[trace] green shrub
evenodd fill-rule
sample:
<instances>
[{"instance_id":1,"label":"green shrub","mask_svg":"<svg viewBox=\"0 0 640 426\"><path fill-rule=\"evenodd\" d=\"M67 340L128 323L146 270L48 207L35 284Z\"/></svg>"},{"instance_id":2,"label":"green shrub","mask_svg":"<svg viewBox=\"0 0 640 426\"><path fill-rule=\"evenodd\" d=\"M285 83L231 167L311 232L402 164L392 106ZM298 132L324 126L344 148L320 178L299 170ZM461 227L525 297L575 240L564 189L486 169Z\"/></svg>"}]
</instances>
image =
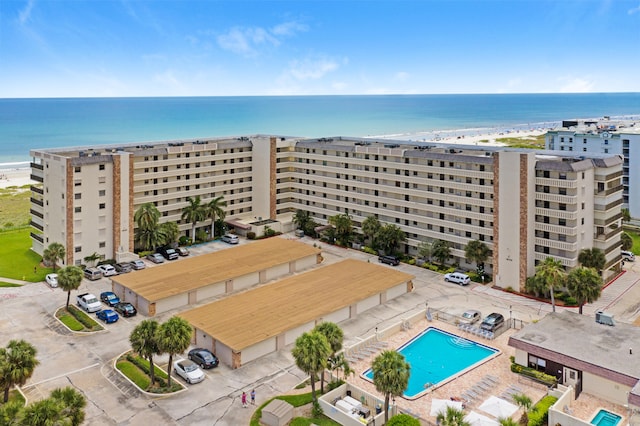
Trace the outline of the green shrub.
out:
<instances>
[{"instance_id":1,"label":"green shrub","mask_svg":"<svg viewBox=\"0 0 640 426\"><path fill-rule=\"evenodd\" d=\"M407 414L397 414L389 419L387 426L420 426L420 421L413 417Z\"/></svg>"},{"instance_id":2,"label":"green shrub","mask_svg":"<svg viewBox=\"0 0 640 426\"><path fill-rule=\"evenodd\" d=\"M256 237L256 233L252 231L248 231L250 232L247 232L247 239L252 240L254 240Z\"/></svg>"},{"instance_id":3,"label":"green shrub","mask_svg":"<svg viewBox=\"0 0 640 426\"><path fill-rule=\"evenodd\" d=\"M363 246L362 248L362 252L363 251L366 253L374 255L377 255L377 252L372 248L367 246Z\"/></svg>"},{"instance_id":4,"label":"green shrub","mask_svg":"<svg viewBox=\"0 0 640 426\"><path fill-rule=\"evenodd\" d=\"M314 417L318 417L322 415L323 413L322 407L320 405L318 401L313 401L312 416Z\"/></svg>"},{"instance_id":5,"label":"green shrub","mask_svg":"<svg viewBox=\"0 0 640 426\"><path fill-rule=\"evenodd\" d=\"M130 362L125 360L122 360L117 362L116 366L124 375L135 383L141 389L145 390L149 387L150 383L150 378L142 371Z\"/></svg>"},{"instance_id":6,"label":"green shrub","mask_svg":"<svg viewBox=\"0 0 640 426\"><path fill-rule=\"evenodd\" d=\"M68 306L68 312L87 329L91 331L95 331L103 328L95 321L91 318L84 312L72 305Z\"/></svg>"},{"instance_id":7,"label":"green shrub","mask_svg":"<svg viewBox=\"0 0 640 426\"><path fill-rule=\"evenodd\" d=\"M566 306L578 306L578 302L577 301L574 297L570 296L567 296L564 301Z\"/></svg>"},{"instance_id":8,"label":"green shrub","mask_svg":"<svg viewBox=\"0 0 640 426\"><path fill-rule=\"evenodd\" d=\"M558 382L556 377L537 370L514 363L511 363L511 371L518 374L535 379L549 386L554 385Z\"/></svg>"},{"instance_id":9,"label":"green shrub","mask_svg":"<svg viewBox=\"0 0 640 426\"><path fill-rule=\"evenodd\" d=\"M65 310L61 308L57 314L57 318L61 320L67 327L73 331L82 331L84 328L84 326Z\"/></svg>"},{"instance_id":10,"label":"green shrub","mask_svg":"<svg viewBox=\"0 0 640 426\"><path fill-rule=\"evenodd\" d=\"M117 263L115 259L105 259L100 261L99 261L96 266L105 265L112 265L112 266L116 264Z\"/></svg>"},{"instance_id":11,"label":"green shrub","mask_svg":"<svg viewBox=\"0 0 640 426\"><path fill-rule=\"evenodd\" d=\"M182 246L186 246L191 244L191 242L190 238L184 235L182 235L178 240L179 245Z\"/></svg>"},{"instance_id":12,"label":"green shrub","mask_svg":"<svg viewBox=\"0 0 640 426\"><path fill-rule=\"evenodd\" d=\"M546 426L548 419L548 411L551 406L559 399L555 397L548 394L532 407L528 414L528 426Z\"/></svg>"},{"instance_id":13,"label":"green shrub","mask_svg":"<svg viewBox=\"0 0 640 426\"><path fill-rule=\"evenodd\" d=\"M414 265L416 264L416 260L413 258L406 260L405 264L406 262L409 265Z\"/></svg>"}]
</instances>

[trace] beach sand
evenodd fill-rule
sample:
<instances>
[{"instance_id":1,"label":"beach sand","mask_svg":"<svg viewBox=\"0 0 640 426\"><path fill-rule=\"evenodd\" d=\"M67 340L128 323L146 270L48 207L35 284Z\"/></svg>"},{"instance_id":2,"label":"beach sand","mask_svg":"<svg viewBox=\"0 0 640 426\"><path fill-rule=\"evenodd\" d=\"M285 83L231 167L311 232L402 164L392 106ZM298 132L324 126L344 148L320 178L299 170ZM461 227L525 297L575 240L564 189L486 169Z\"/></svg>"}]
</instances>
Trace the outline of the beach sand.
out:
<instances>
[{"instance_id":1,"label":"beach sand","mask_svg":"<svg viewBox=\"0 0 640 426\"><path fill-rule=\"evenodd\" d=\"M30 185L36 183L30 179L31 170L28 168L20 168L18 169L0 169L0 189L2 189L10 187L15 186L19 188L26 185Z\"/></svg>"}]
</instances>

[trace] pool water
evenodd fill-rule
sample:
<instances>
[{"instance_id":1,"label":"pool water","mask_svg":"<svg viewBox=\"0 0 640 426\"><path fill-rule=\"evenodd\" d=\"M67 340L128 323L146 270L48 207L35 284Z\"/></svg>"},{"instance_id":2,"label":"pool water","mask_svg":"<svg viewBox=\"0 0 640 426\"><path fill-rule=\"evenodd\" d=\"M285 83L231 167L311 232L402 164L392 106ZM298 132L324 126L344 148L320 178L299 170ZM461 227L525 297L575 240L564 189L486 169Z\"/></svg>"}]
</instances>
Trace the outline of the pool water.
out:
<instances>
[{"instance_id":1,"label":"pool water","mask_svg":"<svg viewBox=\"0 0 640 426\"><path fill-rule=\"evenodd\" d=\"M603 409L600 409L594 418L589 422L594 425L601 426L615 426L620 422L622 418L621 416Z\"/></svg>"},{"instance_id":2,"label":"pool water","mask_svg":"<svg viewBox=\"0 0 640 426\"><path fill-rule=\"evenodd\" d=\"M412 399L429 390L430 387L435 386L466 370L487 360L500 351L430 326L424 331L397 350L402 354L411 367L408 387L405 391L404 397ZM369 380L373 380L373 371L369 369L362 374Z\"/></svg>"}]
</instances>

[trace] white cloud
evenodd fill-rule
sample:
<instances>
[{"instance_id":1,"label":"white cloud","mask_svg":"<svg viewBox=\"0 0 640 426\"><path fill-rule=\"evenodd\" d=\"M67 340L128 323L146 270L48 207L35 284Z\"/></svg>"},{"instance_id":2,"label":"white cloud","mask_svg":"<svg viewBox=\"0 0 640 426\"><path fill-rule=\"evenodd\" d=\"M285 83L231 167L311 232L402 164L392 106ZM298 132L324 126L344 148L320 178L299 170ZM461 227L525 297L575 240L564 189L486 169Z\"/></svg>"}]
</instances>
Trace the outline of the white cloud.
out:
<instances>
[{"instance_id":1,"label":"white cloud","mask_svg":"<svg viewBox=\"0 0 640 426\"><path fill-rule=\"evenodd\" d=\"M29 0L23 9L19 12L18 19L20 24L23 25L27 23L30 19L32 10L33 10L34 4L34 0Z\"/></svg>"},{"instance_id":2,"label":"white cloud","mask_svg":"<svg viewBox=\"0 0 640 426\"><path fill-rule=\"evenodd\" d=\"M335 61L327 58L320 58L314 59L309 58L302 60L294 60L289 63L289 70L286 72L295 79L299 81L310 80L316 80L322 78L328 73L336 70L339 68L339 64Z\"/></svg>"},{"instance_id":3,"label":"white cloud","mask_svg":"<svg viewBox=\"0 0 640 426\"><path fill-rule=\"evenodd\" d=\"M630 15L637 13L640 13L640 3L637 7L629 9L628 12L629 16Z\"/></svg>"},{"instance_id":4,"label":"white cloud","mask_svg":"<svg viewBox=\"0 0 640 426\"><path fill-rule=\"evenodd\" d=\"M179 80L174 74L173 70L167 70L162 73L157 74L153 76L153 81L167 87L171 89L179 89L183 88L183 84Z\"/></svg>"},{"instance_id":5,"label":"white cloud","mask_svg":"<svg viewBox=\"0 0 640 426\"><path fill-rule=\"evenodd\" d=\"M265 29L261 27L233 27L227 32L216 37L217 43L221 48L243 56L255 56L258 52L258 48L262 46L279 46L282 42L283 38L292 36L299 32L306 31L308 27L293 21L280 24L270 29Z\"/></svg>"},{"instance_id":6,"label":"white cloud","mask_svg":"<svg viewBox=\"0 0 640 426\"><path fill-rule=\"evenodd\" d=\"M581 77L565 77L558 80L562 83L562 85L559 90L559 91L563 93L584 93L593 91L594 85L595 83L587 78Z\"/></svg>"}]
</instances>

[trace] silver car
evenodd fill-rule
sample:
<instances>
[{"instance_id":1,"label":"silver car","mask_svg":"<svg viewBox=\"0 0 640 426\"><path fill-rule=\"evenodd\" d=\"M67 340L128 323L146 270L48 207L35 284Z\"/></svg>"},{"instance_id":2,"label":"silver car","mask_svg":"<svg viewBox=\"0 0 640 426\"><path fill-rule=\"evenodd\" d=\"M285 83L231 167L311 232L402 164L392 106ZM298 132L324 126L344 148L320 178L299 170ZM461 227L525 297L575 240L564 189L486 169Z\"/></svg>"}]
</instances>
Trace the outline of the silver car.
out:
<instances>
[{"instance_id":1,"label":"silver car","mask_svg":"<svg viewBox=\"0 0 640 426\"><path fill-rule=\"evenodd\" d=\"M174 369L177 375L183 378L187 383L192 384L198 383L204 380L205 376L204 372L192 361L188 360L181 359L174 362Z\"/></svg>"},{"instance_id":2,"label":"silver car","mask_svg":"<svg viewBox=\"0 0 640 426\"><path fill-rule=\"evenodd\" d=\"M467 310L461 315L461 319L459 321L460 323L465 324L472 324L476 323L481 320L482 316L480 311L476 310Z\"/></svg>"}]
</instances>

